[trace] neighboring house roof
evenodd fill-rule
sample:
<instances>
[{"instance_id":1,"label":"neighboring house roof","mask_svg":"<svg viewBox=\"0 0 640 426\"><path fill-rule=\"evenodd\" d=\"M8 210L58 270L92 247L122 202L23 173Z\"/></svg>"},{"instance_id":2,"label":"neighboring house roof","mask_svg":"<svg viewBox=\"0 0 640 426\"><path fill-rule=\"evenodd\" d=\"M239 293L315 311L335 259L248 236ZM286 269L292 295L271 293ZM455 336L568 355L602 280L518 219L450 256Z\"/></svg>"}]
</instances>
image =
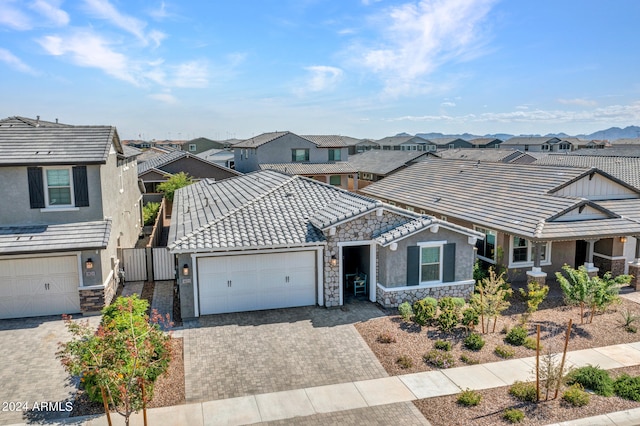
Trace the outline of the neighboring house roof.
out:
<instances>
[{"instance_id":1,"label":"neighboring house roof","mask_svg":"<svg viewBox=\"0 0 640 426\"><path fill-rule=\"evenodd\" d=\"M249 139L244 140L234 145L234 148L256 148L267 143L279 138L290 133L291 132L286 131L282 132L276 132L264 133Z\"/></svg>"},{"instance_id":2,"label":"neighboring house roof","mask_svg":"<svg viewBox=\"0 0 640 426\"><path fill-rule=\"evenodd\" d=\"M453 137L440 137L438 138L431 138L428 140L439 146L446 146L457 141L461 141L466 143L470 142L466 140L461 138Z\"/></svg>"},{"instance_id":3,"label":"neighboring house roof","mask_svg":"<svg viewBox=\"0 0 640 426\"><path fill-rule=\"evenodd\" d=\"M123 154L125 158L137 157L142 154L143 151L137 148L131 146L125 145L123 145Z\"/></svg>"},{"instance_id":4,"label":"neighboring house roof","mask_svg":"<svg viewBox=\"0 0 640 426\"><path fill-rule=\"evenodd\" d=\"M172 149L167 149L164 147L152 147L142 151L142 153L137 157L138 164L148 161L154 158L159 157L169 152L176 151Z\"/></svg>"},{"instance_id":5,"label":"neighboring house roof","mask_svg":"<svg viewBox=\"0 0 640 426\"><path fill-rule=\"evenodd\" d=\"M473 223L478 225L535 240L572 239L580 228L584 233L581 237L612 236L627 235L640 232L640 223L623 216L614 210L610 211L603 207L600 201L590 201L575 197L554 195L558 191L583 177L599 174L623 186L637 197L639 192L598 169L488 163L430 158L411 166L360 190L364 194L413 206ZM561 221L560 217L581 208L585 204L598 220L585 220L578 222ZM635 198L637 204L640 209L640 199Z\"/></svg>"},{"instance_id":6,"label":"neighboring house roof","mask_svg":"<svg viewBox=\"0 0 640 426\"><path fill-rule=\"evenodd\" d=\"M17 116L15 116L2 119L0 119L0 126L6 126L39 127L71 127L71 125L66 124L58 123L56 118L56 122L45 121L38 118L34 119L30 118Z\"/></svg>"},{"instance_id":7,"label":"neighboring house roof","mask_svg":"<svg viewBox=\"0 0 640 426\"><path fill-rule=\"evenodd\" d=\"M201 158L209 161L234 159L234 154L232 150L222 149L214 148L207 150L195 155Z\"/></svg>"},{"instance_id":8,"label":"neighboring house roof","mask_svg":"<svg viewBox=\"0 0 640 426\"><path fill-rule=\"evenodd\" d=\"M385 176L400 168L404 167L410 163L430 154L428 152L420 151L375 150L371 150L349 156L349 162L352 167L359 172L371 173Z\"/></svg>"},{"instance_id":9,"label":"neighboring house roof","mask_svg":"<svg viewBox=\"0 0 640 426\"><path fill-rule=\"evenodd\" d=\"M234 145L234 148L256 148L288 134L292 134L301 138L305 139L321 148L331 148L333 147L340 148L348 146L343 136L335 135L310 135L300 136L288 131L283 132L278 132L264 133L255 137L245 140Z\"/></svg>"},{"instance_id":10,"label":"neighboring house roof","mask_svg":"<svg viewBox=\"0 0 640 426\"><path fill-rule=\"evenodd\" d=\"M517 136L519 137L514 137L502 142L501 146L512 145L541 145L547 143L555 143L560 141L560 139L555 137L526 136Z\"/></svg>"},{"instance_id":11,"label":"neighboring house roof","mask_svg":"<svg viewBox=\"0 0 640 426\"><path fill-rule=\"evenodd\" d=\"M611 141L612 145L614 146L625 145L640 145L640 138L622 138L615 140Z\"/></svg>"},{"instance_id":12,"label":"neighboring house roof","mask_svg":"<svg viewBox=\"0 0 640 426\"><path fill-rule=\"evenodd\" d=\"M497 142L500 143L503 141L497 138L476 138L468 141L470 143L477 146L485 146L495 141L499 141Z\"/></svg>"},{"instance_id":13,"label":"neighboring house roof","mask_svg":"<svg viewBox=\"0 0 640 426\"><path fill-rule=\"evenodd\" d=\"M151 169L161 169L169 164L184 158L192 158L216 168L231 172L233 174L238 174L240 173L204 159L196 155L191 154L185 151L172 151L157 157L153 158L138 165L138 174L139 176Z\"/></svg>"},{"instance_id":14,"label":"neighboring house roof","mask_svg":"<svg viewBox=\"0 0 640 426\"><path fill-rule=\"evenodd\" d=\"M576 155L550 154L536 160L535 164L544 165L550 165L586 168L595 167L637 188L640 188L640 158L636 157L621 157Z\"/></svg>"},{"instance_id":15,"label":"neighboring house roof","mask_svg":"<svg viewBox=\"0 0 640 426\"><path fill-rule=\"evenodd\" d=\"M44 252L52 252L76 250L82 250L103 249L107 247L111 230L111 219L102 221L41 225L5 226L0 226L0 254L20 254Z\"/></svg>"},{"instance_id":16,"label":"neighboring house roof","mask_svg":"<svg viewBox=\"0 0 640 426\"><path fill-rule=\"evenodd\" d=\"M8 126L0 125L0 165L90 164L105 164L113 143L117 152L122 156L123 152L115 127L111 126L53 126L49 127L15 126Z\"/></svg>"},{"instance_id":17,"label":"neighboring house roof","mask_svg":"<svg viewBox=\"0 0 640 426\"><path fill-rule=\"evenodd\" d=\"M620 146L616 146L596 149L581 149L573 151L568 155L587 155L617 157L640 157L640 145L624 145Z\"/></svg>"},{"instance_id":18,"label":"neighboring house roof","mask_svg":"<svg viewBox=\"0 0 640 426\"><path fill-rule=\"evenodd\" d=\"M316 163L306 163L291 162L285 163L259 164L260 170L274 170L293 175L306 175L329 174L352 174L357 172L357 169L349 162L338 162Z\"/></svg>"},{"instance_id":19,"label":"neighboring house roof","mask_svg":"<svg viewBox=\"0 0 640 426\"><path fill-rule=\"evenodd\" d=\"M314 143L319 147L326 148L337 148L346 147L345 137L337 135L302 135L301 137L306 139Z\"/></svg>"},{"instance_id":20,"label":"neighboring house roof","mask_svg":"<svg viewBox=\"0 0 640 426\"><path fill-rule=\"evenodd\" d=\"M342 137L345 143L349 146L354 146L362 143L369 144L377 145L377 143L370 139L360 139L347 136Z\"/></svg>"},{"instance_id":21,"label":"neighboring house roof","mask_svg":"<svg viewBox=\"0 0 640 426\"><path fill-rule=\"evenodd\" d=\"M498 162L508 163L527 164L534 162L540 156L539 153L526 153L518 150L489 148L485 149L469 148L458 148L453 149L438 151L435 155L445 159L454 159L475 161Z\"/></svg>"},{"instance_id":22,"label":"neighboring house roof","mask_svg":"<svg viewBox=\"0 0 640 426\"><path fill-rule=\"evenodd\" d=\"M381 243L389 243L405 236L414 228L441 222L434 219L389 206L371 198L350 192L310 179L299 176L289 176L272 170L256 172L218 182L207 180L179 189L175 194L169 238L169 247L172 252L224 251L229 250L304 246L325 244L325 237L322 231L336 225L380 208L390 210L406 218L405 225L415 221L416 225L405 230L394 236L385 235L390 229L375 237L382 237ZM460 227L466 233L478 236L476 232Z\"/></svg>"},{"instance_id":23,"label":"neighboring house roof","mask_svg":"<svg viewBox=\"0 0 640 426\"><path fill-rule=\"evenodd\" d=\"M418 136L393 136L391 137L386 137L382 139L375 141L373 141L381 146L385 145L388 146L398 146L406 143L427 144L433 144L429 140L422 138Z\"/></svg>"}]
</instances>

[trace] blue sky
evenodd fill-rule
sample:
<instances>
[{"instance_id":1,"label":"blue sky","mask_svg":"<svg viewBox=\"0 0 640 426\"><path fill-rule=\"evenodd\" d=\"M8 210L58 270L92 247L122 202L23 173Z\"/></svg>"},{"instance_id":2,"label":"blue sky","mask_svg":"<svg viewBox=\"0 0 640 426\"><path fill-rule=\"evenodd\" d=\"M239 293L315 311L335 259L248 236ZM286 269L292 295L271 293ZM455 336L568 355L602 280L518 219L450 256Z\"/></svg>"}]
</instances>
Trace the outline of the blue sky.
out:
<instances>
[{"instance_id":1,"label":"blue sky","mask_svg":"<svg viewBox=\"0 0 640 426\"><path fill-rule=\"evenodd\" d=\"M402 132L545 134L549 132L588 133L604 128L640 124L640 24L640 2L636 0L538 0L534 1L482 0L285 0L185 1L92 0L0 0L0 117L19 115L76 124L109 124L117 126L121 138L170 139L249 137L268 131L289 130L301 134L339 134L357 137L380 138Z\"/></svg>"}]
</instances>

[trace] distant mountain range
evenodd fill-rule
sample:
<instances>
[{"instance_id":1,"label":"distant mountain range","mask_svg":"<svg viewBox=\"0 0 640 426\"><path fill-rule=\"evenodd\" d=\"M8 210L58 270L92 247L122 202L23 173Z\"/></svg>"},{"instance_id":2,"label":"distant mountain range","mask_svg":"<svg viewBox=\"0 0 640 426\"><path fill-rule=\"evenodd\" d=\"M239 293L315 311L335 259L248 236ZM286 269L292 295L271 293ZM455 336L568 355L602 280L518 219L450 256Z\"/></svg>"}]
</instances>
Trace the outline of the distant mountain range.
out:
<instances>
[{"instance_id":1,"label":"distant mountain range","mask_svg":"<svg viewBox=\"0 0 640 426\"><path fill-rule=\"evenodd\" d=\"M628 126L623 129L616 127L612 127L605 130L601 130L590 134L581 134L573 136L583 139L592 140L607 140L612 141L625 138L640 138L640 126ZM446 138L453 137L467 140L482 137L489 138L495 138L503 140L503 141L516 136L530 136L565 137L572 137L564 132L559 133L542 135L538 134L516 135L501 133L481 135L475 135L467 133L459 134L446 134L433 132L431 133L418 133L415 135L426 139L439 138ZM396 136L410 136L406 133L401 133Z\"/></svg>"}]
</instances>

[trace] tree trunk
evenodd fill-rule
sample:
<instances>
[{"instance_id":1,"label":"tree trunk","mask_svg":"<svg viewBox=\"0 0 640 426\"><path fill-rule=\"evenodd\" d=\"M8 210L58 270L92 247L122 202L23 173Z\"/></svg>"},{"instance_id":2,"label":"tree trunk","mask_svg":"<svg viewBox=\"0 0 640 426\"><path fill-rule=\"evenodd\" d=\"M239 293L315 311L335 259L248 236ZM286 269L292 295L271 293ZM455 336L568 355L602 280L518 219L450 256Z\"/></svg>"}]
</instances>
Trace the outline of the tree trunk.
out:
<instances>
[{"instance_id":1,"label":"tree trunk","mask_svg":"<svg viewBox=\"0 0 640 426\"><path fill-rule=\"evenodd\" d=\"M583 319L584 313L584 302L580 302L580 316L581 324L585 323L583 322L584 318Z\"/></svg>"},{"instance_id":2,"label":"tree trunk","mask_svg":"<svg viewBox=\"0 0 640 426\"><path fill-rule=\"evenodd\" d=\"M104 408L108 423L108 426L112 426L112 423L108 406L107 399L105 393L105 391L103 387L101 387L101 392Z\"/></svg>"}]
</instances>

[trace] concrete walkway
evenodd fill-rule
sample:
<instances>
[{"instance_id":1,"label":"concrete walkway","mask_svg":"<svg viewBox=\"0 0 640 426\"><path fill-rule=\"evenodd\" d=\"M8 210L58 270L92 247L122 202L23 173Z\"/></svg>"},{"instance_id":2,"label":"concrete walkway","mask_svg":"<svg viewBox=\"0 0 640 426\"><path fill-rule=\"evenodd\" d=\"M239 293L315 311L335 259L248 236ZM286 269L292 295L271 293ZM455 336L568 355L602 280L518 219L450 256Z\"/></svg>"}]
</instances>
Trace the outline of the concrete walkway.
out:
<instances>
[{"instance_id":1,"label":"concrete walkway","mask_svg":"<svg viewBox=\"0 0 640 426\"><path fill-rule=\"evenodd\" d=\"M400 423L410 425L429 425L410 401L439 396L455 394L467 388L477 390L507 386L518 380L527 381L532 380L535 357L525 358L389 377L232 398L148 410L149 423L168 425L239 425L266 422L288 423L287 418L293 424L321 424L334 413L340 413L342 421L362 409L380 409L380 415L389 410L403 410L406 415ZM606 369L640 365L640 342L567 352L567 366L578 367L590 364ZM640 423L640 408L561 423L558 425L631 425ZM106 425L106 416L68 419L58 424ZM132 425L142 424L142 414L133 415ZM112 416L117 424L122 424L120 416ZM398 418L394 417L391 424L398 424ZM348 420L340 423L351 424Z\"/></svg>"}]
</instances>

